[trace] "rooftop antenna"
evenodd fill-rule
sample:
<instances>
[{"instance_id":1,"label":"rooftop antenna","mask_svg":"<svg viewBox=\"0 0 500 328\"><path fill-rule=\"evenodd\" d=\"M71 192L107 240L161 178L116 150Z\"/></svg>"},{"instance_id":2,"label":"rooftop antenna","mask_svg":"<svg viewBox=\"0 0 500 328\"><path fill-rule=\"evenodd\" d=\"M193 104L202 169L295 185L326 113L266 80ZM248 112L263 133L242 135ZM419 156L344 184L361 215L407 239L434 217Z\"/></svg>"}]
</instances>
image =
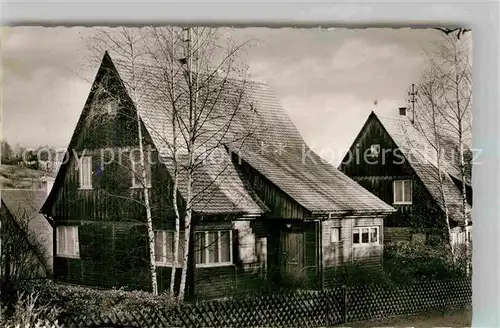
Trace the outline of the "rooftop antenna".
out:
<instances>
[{"instance_id":1,"label":"rooftop antenna","mask_svg":"<svg viewBox=\"0 0 500 328\"><path fill-rule=\"evenodd\" d=\"M416 91L415 88L415 84L412 84L411 87L410 91L408 91L408 95L409 97L408 102L411 103L412 117L412 124L416 123L415 122L415 104L417 101L416 96L418 93L417 89Z\"/></svg>"}]
</instances>

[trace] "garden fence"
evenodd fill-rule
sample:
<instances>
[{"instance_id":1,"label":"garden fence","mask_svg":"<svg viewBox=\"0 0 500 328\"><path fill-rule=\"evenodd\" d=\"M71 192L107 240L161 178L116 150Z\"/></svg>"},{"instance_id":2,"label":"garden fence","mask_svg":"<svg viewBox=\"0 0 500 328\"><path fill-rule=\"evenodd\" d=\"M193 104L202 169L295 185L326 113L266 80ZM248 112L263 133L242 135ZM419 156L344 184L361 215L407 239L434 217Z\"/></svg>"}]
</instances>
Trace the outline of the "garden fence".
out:
<instances>
[{"instance_id":1,"label":"garden fence","mask_svg":"<svg viewBox=\"0 0 500 328\"><path fill-rule=\"evenodd\" d=\"M453 280L451 281L432 281L411 285L395 287L371 286L339 287L321 291L301 291L258 296L251 296L221 300L212 300L195 303L188 303L162 308L148 308L120 310L115 309L90 316L80 315L62 317L58 320L66 327L326 327L371 319L414 314L426 311L451 309L471 305L472 288L470 280Z\"/></svg>"}]
</instances>

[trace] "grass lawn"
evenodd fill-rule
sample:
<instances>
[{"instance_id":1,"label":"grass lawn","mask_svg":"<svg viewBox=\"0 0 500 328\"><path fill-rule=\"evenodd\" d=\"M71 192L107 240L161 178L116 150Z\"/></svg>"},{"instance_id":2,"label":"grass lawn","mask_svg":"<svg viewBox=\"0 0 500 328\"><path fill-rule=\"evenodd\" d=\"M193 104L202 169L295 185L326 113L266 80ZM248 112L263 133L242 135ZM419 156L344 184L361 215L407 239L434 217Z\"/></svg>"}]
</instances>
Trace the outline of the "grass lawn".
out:
<instances>
[{"instance_id":1,"label":"grass lawn","mask_svg":"<svg viewBox=\"0 0 500 328\"><path fill-rule=\"evenodd\" d=\"M472 308L468 308L446 311L437 311L410 316L404 316L386 319L380 319L342 325L338 326L339 327L368 328L379 327L396 327L400 328L407 327L419 328L442 327L471 327L472 323Z\"/></svg>"}]
</instances>

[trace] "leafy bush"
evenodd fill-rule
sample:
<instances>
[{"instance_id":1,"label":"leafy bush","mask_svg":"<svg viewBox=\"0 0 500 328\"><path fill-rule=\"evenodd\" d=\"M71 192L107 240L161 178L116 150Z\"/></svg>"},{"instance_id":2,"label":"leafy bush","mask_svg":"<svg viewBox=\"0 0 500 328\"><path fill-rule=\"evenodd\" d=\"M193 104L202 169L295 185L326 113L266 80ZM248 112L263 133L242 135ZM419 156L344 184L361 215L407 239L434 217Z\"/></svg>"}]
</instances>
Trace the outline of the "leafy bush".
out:
<instances>
[{"instance_id":1,"label":"leafy bush","mask_svg":"<svg viewBox=\"0 0 500 328\"><path fill-rule=\"evenodd\" d=\"M393 283L390 278L382 268L378 266L370 266L360 263L347 264L326 269L325 275L329 285L345 285L350 286L371 285L375 284L389 286Z\"/></svg>"},{"instance_id":2,"label":"leafy bush","mask_svg":"<svg viewBox=\"0 0 500 328\"><path fill-rule=\"evenodd\" d=\"M424 280L436 280L461 278L465 277L465 268L460 261L453 260L450 252L446 245L441 244L434 246L419 242L402 242L391 244L386 246L384 252L384 269L390 276L393 281L397 283L409 283L418 282Z\"/></svg>"},{"instance_id":3,"label":"leafy bush","mask_svg":"<svg viewBox=\"0 0 500 328\"><path fill-rule=\"evenodd\" d=\"M50 281L34 282L23 287L26 292L37 292L39 298L44 303L58 308L60 318L76 314L83 315L93 315L97 313L105 313L109 311L140 310L146 307L153 307L157 308L168 307L176 302L168 295L164 294L156 296L151 293L143 291L125 291L121 289L105 290L101 290L88 287L68 285Z\"/></svg>"}]
</instances>

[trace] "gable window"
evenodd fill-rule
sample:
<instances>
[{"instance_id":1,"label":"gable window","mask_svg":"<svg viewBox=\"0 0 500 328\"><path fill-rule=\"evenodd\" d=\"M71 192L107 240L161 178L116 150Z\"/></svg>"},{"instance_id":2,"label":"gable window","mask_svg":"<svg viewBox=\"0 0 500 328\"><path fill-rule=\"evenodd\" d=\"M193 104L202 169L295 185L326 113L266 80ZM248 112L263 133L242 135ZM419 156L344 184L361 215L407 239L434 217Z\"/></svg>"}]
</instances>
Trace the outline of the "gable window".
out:
<instances>
[{"instance_id":1,"label":"gable window","mask_svg":"<svg viewBox=\"0 0 500 328\"><path fill-rule=\"evenodd\" d=\"M197 266L209 266L228 265L232 264L232 230L222 230L220 231L203 231L195 233L195 257Z\"/></svg>"},{"instance_id":2,"label":"gable window","mask_svg":"<svg viewBox=\"0 0 500 328\"><path fill-rule=\"evenodd\" d=\"M374 157L378 157L380 153L380 145L378 144L375 144L371 145L368 151L368 156L374 158Z\"/></svg>"},{"instance_id":3,"label":"gable window","mask_svg":"<svg viewBox=\"0 0 500 328\"><path fill-rule=\"evenodd\" d=\"M79 176L80 188L83 189L92 189L92 157L90 156L83 156L79 161L78 163L79 167Z\"/></svg>"},{"instance_id":4,"label":"gable window","mask_svg":"<svg viewBox=\"0 0 500 328\"><path fill-rule=\"evenodd\" d=\"M393 183L393 191L394 199L393 203L396 204L412 204L412 181L410 180L395 180Z\"/></svg>"},{"instance_id":5,"label":"gable window","mask_svg":"<svg viewBox=\"0 0 500 328\"><path fill-rule=\"evenodd\" d=\"M64 257L79 257L78 226L57 226L56 230L56 236L57 256Z\"/></svg>"},{"instance_id":6,"label":"gable window","mask_svg":"<svg viewBox=\"0 0 500 328\"><path fill-rule=\"evenodd\" d=\"M179 240L177 260L174 264L174 253L175 231L155 231L155 250L156 264L159 266L180 266L182 262L184 254L184 240L185 236L183 231L179 231Z\"/></svg>"},{"instance_id":7,"label":"gable window","mask_svg":"<svg viewBox=\"0 0 500 328\"><path fill-rule=\"evenodd\" d=\"M116 114L118 110L118 105L117 101L113 100L109 100L105 102L104 107L105 110L108 115L112 116L116 115Z\"/></svg>"},{"instance_id":8,"label":"gable window","mask_svg":"<svg viewBox=\"0 0 500 328\"><path fill-rule=\"evenodd\" d=\"M149 161L149 152L144 150L144 157L146 173L146 180L143 184L142 173L142 168L139 149L131 151L131 162L132 188L141 188L145 186L147 188L151 187L151 167Z\"/></svg>"},{"instance_id":9,"label":"gable window","mask_svg":"<svg viewBox=\"0 0 500 328\"><path fill-rule=\"evenodd\" d=\"M378 245L379 243L379 227L361 227L357 228L354 228L352 233L353 235L353 245L355 246L366 245Z\"/></svg>"},{"instance_id":10,"label":"gable window","mask_svg":"<svg viewBox=\"0 0 500 328\"><path fill-rule=\"evenodd\" d=\"M340 241L340 228L336 227L332 227L331 230L330 239L331 243L335 243Z\"/></svg>"}]
</instances>

